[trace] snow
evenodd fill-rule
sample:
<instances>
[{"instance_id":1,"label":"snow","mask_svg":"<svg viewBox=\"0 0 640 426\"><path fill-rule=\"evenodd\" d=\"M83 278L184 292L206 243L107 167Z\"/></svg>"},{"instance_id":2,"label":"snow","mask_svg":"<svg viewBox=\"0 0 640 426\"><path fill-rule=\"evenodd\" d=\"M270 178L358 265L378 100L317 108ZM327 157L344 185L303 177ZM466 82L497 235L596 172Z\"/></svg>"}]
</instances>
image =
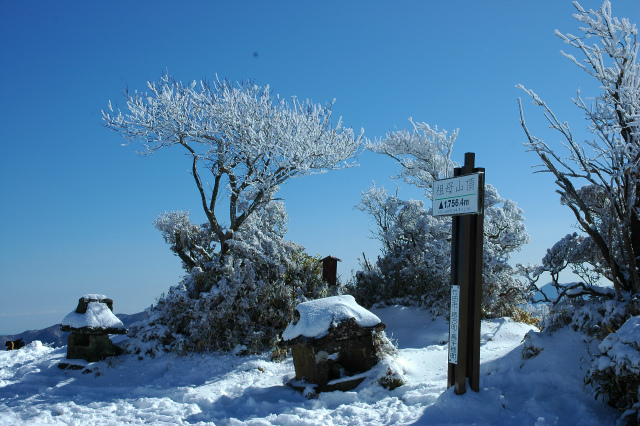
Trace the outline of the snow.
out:
<instances>
[{"instance_id":1,"label":"snow","mask_svg":"<svg viewBox=\"0 0 640 426\"><path fill-rule=\"evenodd\" d=\"M86 295L82 296L82 299L87 300L102 300L107 299L107 296L102 294L84 294Z\"/></svg>"},{"instance_id":2,"label":"snow","mask_svg":"<svg viewBox=\"0 0 640 426\"><path fill-rule=\"evenodd\" d=\"M598 361L598 367L601 371L608 366L617 365L618 367L623 366L632 373L640 374L640 316L630 317L615 333L611 334L605 338L599 346L600 351L607 354L609 356L602 356ZM616 373L621 374L618 370Z\"/></svg>"},{"instance_id":3,"label":"snow","mask_svg":"<svg viewBox=\"0 0 640 426\"><path fill-rule=\"evenodd\" d=\"M81 314L74 311L70 313L62 320L61 325L79 329L84 327L97 328L108 328L123 329L125 328L123 324L112 312L106 304L98 302L88 302L86 314ZM93 299L92 295L88 295L83 297L88 300Z\"/></svg>"},{"instance_id":4,"label":"snow","mask_svg":"<svg viewBox=\"0 0 640 426\"><path fill-rule=\"evenodd\" d=\"M9 426L29 424L80 425L148 424L161 425L393 425L400 424L459 425L557 425L614 426L620 413L595 399L590 387L583 388L583 379L591 341L581 334L565 328L552 334L538 333L535 342L545 347L537 356L523 361L521 354L523 336L534 328L508 319L487 320L482 322L480 392L467 391L464 395L456 395L452 389L446 389L448 324L445 318L431 316L427 311L408 307L393 306L371 311L387 325L386 334L397 340L399 352L391 362L401 368L406 384L391 391L382 388L376 381L385 365L375 367L370 376L353 391L323 393L311 399L283 384L295 375L291 357L280 363L270 362L270 354L242 357L225 354L204 353L183 357L167 355L139 360L137 355L125 355L86 365L83 371L61 370L56 365L65 361L66 347L55 349L36 341L19 350L0 352L0 424Z\"/></svg>"},{"instance_id":5,"label":"snow","mask_svg":"<svg viewBox=\"0 0 640 426\"><path fill-rule=\"evenodd\" d=\"M283 340L287 341L292 340L299 336L303 336L311 338L320 338L327 334L330 327L342 321L353 318L360 327L373 327L377 325L381 322L378 317L358 304L352 295L342 295L324 298L301 303L296 308L300 315L300 319L297 323L291 322L282 334Z\"/></svg>"}]
</instances>

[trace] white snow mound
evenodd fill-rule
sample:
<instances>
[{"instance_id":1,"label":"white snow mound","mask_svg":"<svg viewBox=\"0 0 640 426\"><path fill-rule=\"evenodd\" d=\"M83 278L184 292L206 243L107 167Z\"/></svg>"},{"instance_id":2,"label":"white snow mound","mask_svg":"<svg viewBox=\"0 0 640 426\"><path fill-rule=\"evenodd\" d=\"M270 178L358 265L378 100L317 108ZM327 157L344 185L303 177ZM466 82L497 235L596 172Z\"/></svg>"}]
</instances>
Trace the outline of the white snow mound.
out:
<instances>
[{"instance_id":1,"label":"white snow mound","mask_svg":"<svg viewBox=\"0 0 640 426\"><path fill-rule=\"evenodd\" d=\"M304 336L310 338L320 338L326 335L330 327L342 321L353 318L360 327L373 327L377 325L381 322L377 316L356 303L354 297L350 295L343 295L324 298L301 303L296 308L300 315L300 319L295 325L292 321L282 334L283 340L292 340L300 336Z\"/></svg>"},{"instance_id":2,"label":"white snow mound","mask_svg":"<svg viewBox=\"0 0 640 426\"><path fill-rule=\"evenodd\" d=\"M109 328L124 329L125 327L121 320L115 316L106 304L98 302L90 302L87 306L86 314L81 314L74 311L68 314L62 321L61 325L75 328L89 327L94 328Z\"/></svg>"}]
</instances>

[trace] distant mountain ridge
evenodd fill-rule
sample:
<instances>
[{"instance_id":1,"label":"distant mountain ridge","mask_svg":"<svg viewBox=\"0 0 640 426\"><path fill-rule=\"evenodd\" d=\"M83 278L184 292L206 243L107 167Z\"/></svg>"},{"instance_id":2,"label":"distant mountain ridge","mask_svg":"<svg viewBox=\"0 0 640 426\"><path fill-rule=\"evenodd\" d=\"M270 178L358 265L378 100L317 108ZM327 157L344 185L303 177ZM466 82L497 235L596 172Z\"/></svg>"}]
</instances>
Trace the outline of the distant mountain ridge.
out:
<instances>
[{"instance_id":1,"label":"distant mountain ridge","mask_svg":"<svg viewBox=\"0 0 640 426\"><path fill-rule=\"evenodd\" d=\"M60 324L56 324L47 328L39 330L29 330L18 334L8 335L0 335L0 342L4 347L4 342L11 340L16 340L22 338L25 343L27 344L37 340L43 343L50 344L54 347L66 346L69 332L62 332L60 329ZM115 314L122 321L127 329L130 325L145 318L145 311L134 314Z\"/></svg>"}]
</instances>

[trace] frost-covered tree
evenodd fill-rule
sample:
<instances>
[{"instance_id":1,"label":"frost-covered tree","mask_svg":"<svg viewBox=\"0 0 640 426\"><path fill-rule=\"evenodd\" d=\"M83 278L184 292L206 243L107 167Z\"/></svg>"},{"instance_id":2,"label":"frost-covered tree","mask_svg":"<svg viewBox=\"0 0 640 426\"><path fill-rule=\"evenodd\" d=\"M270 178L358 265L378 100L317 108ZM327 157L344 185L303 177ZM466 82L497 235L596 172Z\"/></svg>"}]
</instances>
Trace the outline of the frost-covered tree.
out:
<instances>
[{"instance_id":1,"label":"frost-covered tree","mask_svg":"<svg viewBox=\"0 0 640 426\"><path fill-rule=\"evenodd\" d=\"M356 208L368 214L376 224L372 234L381 242L381 253L373 264L364 257L362 264L363 270L358 272L356 285L352 290L359 303L369 306L382 301L398 301L404 299L421 302L426 298L425 303L431 305L445 298L446 286L441 285L446 279L447 267L450 263L450 223L449 233L439 218L434 217L425 209L422 201L412 200L402 200L395 195L388 195L385 189L373 186L363 193L362 201Z\"/></svg>"},{"instance_id":2,"label":"frost-covered tree","mask_svg":"<svg viewBox=\"0 0 640 426\"><path fill-rule=\"evenodd\" d=\"M191 171L212 238L207 247L187 239L196 229L187 232L184 214L177 212L174 216L176 229L166 228L173 222L167 217L161 217L158 224L173 250L181 259L188 270L208 260L204 252L212 255L214 251L210 245L217 242L220 262L229 249L229 242L253 213L273 199L277 187L291 178L349 166L346 161L355 155L361 144L362 134L356 136L352 129L342 127L340 118L335 128L331 123L332 103L321 105L298 101L295 97L289 102L277 96L272 96L269 87L259 87L250 82L234 83L224 80L184 84L165 74L158 82L148 82L148 92L125 92L126 105L124 113L110 103L107 111L102 111L105 126L121 134L127 141L140 143L143 149L139 152L148 156L161 149L173 146L181 147L191 159ZM205 173L210 180L202 180Z\"/></svg>"},{"instance_id":3,"label":"frost-covered tree","mask_svg":"<svg viewBox=\"0 0 640 426\"><path fill-rule=\"evenodd\" d=\"M364 193L362 201L357 207L371 216L376 226L374 236L382 242L382 252L375 262L364 259L357 286L353 290L362 304L369 305L377 302L402 299L418 301L435 308L445 308L448 304L449 288L451 280L451 248L452 230L450 217L434 217L430 209L426 209L422 201L402 200L395 195L388 195L385 190L374 186ZM530 241L525 229L523 212L513 201L501 198L494 187L487 184L485 190L485 214L483 266L483 293L482 308L484 316L503 316L512 314L517 305L526 301L527 287L518 278L520 272L509 264L510 255Z\"/></svg>"},{"instance_id":4,"label":"frost-covered tree","mask_svg":"<svg viewBox=\"0 0 640 426\"><path fill-rule=\"evenodd\" d=\"M356 135L351 129L331 124L331 104L319 105L293 98L290 103L271 94L268 87L262 88L248 82L236 84L226 81L181 83L166 74L157 82L149 82L147 93L125 92L125 113L110 104L103 116L105 126L121 134L127 141L142 144L142 154L149 155L163 148L178 147L190 157L191 173L207 221L199 226L191 221L187 212L178 211L161 214L154 223L175 254L180 258L187 273L182 283L175 286L149 310L149 318L136 332L131 349L140 352L156 353L160 349L182 351L210 349L229 350L243 345L253 352L274 341L289 320L296 303L311 298L326 295L329 290L321 279L318 259L306 255L302 247L284 239L287 219L283 203L273 199L279 186L291 178L347 167L361 145L362 134Z\"/></svg>"},{"instance_id":5,"label":"frost-covered tree","mask_svg":"<svg viewBox=\"0 0 640 426\"><path fill-rule=\"evenodd\" d=\"M401 200L397 195L388 195L384 188L376 188L375 183L364 195L357 208L367 213L375 223L374 236L382 242L382 252L374 264L364 258L363 269L353 290L361 302L368 305L378 302L401 298L419 301L433 307L444 307L448 304L451 270L451 246L452 230L450 217L434 217L421 200ZM514 308L526 299L527 289L518 278L519 272L508 263L511 255L530 240L524 225L523 211L513 201L501 198L494 187L487 184L485 188L484 210L485 214L484 237L483 297L482 306L485 316L500 316L512 314ZM384 139L367 144L367 149L393 157L402 167L398 177L424 190L426 199L432 198L433 181L453 176L454 168L459 165L450 159L457 132L448 133L410 119L413 131L404 130L388 133Z\"/></svg>"},{"instance_id":6,"label":"frost-covered tree","mask_svg":"<svg viewBox=\"0 0 640 426\"><path fill-rule=\"evenodd\" d=\"M581 59L569 53L562 53L598 82L602 92L589 103L579 93L573 103L585 114L592 139L582 141L577 139L566 122L562 122L536 93L519 85L533 100L534 105L541 107L551 129L557 131L564 142L561 147L553 147L532 134L525 122L522 103L519 99L521 123L528 139L527 148L537 154L542 161L539 171L550 173L554 176L562 204L570 208L583 235L568 235L549 250L540 268L528 270L533 282L544 272L550 272L561 296L579 297L583 295L628 300L631 295L639 291L640 243L640 68L638 61L637 28L626 19L612 17L611 3L606 0L600 9L586 11L575 1L577 12L574 16L581 24L582 35L555 33L567 44L579 52ZM585 281L561 286L557 274L568 266ZM596 284L601 277L610 281L615 291L604 290Z\"/></svg>"}]
</instances>

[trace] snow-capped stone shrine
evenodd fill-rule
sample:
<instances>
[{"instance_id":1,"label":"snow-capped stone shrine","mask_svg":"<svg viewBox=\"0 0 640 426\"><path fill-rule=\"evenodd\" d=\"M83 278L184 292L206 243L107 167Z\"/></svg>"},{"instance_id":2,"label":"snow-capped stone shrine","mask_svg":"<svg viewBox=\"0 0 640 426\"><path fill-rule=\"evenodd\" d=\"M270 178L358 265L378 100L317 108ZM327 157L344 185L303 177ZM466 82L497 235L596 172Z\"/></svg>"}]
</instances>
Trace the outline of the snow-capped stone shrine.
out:
<instances>
[{"instance_id":1,"label":"snow-capped stone shrine","mask_svg":"<svg viewBox=\"0 0 640 426\"><path fill-rule=\"evenodd\" d=\"M117 354L118 348L110 341L109 334L126 334L127 330L124 325L113 313L113 300L103 295L93 294L87 294L80 298L76 310L70 313L62 320L61 331L65 332L72 331L68 338L67 359L83 359L90 362L96 362Z\"/></svg>"},{"instance_id":2,"label":"snow-capped stone shrine","mask_svg":"<svg viewBox=\"0 0 640 426\"><path fill-rule=\"evenodd\" d=\"M356 303L355 299L349 295L340 295L301 303L296 307L293 320L283 332L281 347L291 348L295 370L295 380L290 385L301 391L313 386L315 392L324 392L338 390L346 391L357 387L367 376L360 374L370 369L378 363L379 359L376 353L374 341L375 333L385 329L385 324L375 315Z\"/></svg>"}]
</instances>

